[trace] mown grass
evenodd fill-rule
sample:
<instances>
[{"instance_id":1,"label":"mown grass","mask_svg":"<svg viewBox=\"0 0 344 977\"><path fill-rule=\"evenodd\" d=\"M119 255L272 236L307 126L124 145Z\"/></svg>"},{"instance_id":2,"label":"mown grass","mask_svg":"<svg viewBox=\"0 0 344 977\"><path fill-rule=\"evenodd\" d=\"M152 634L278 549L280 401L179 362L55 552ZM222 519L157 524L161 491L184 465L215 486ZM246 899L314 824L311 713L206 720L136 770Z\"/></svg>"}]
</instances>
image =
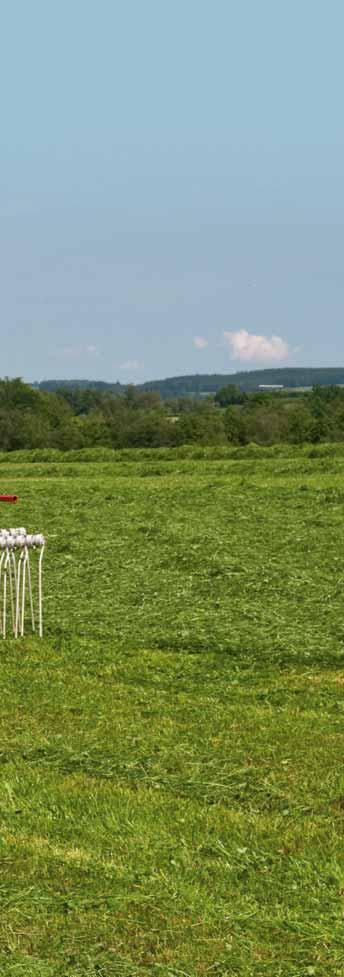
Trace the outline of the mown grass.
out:
<instances>
[{"instance_id":1,"label":"mown grass","mask_svg":"<svg viewBox=\"0 0 344 977\"><path fill-rule=\"evenodd\" d=\"M0 664L1 720L0 753L0 972L7 977L204 977L321 977L344 974L344 780L343 769L344 707L343 519L344 511L344 451L306 448L290 451L238 449L237 454L156 452L84 459L19 456L1 460L2 491L19 491L16 522L45 531L49 541L46 560L46 634L42 643L32 638L2 642ZM10 510L1 509L3 523Z\"/></svg>"}]
</instances>

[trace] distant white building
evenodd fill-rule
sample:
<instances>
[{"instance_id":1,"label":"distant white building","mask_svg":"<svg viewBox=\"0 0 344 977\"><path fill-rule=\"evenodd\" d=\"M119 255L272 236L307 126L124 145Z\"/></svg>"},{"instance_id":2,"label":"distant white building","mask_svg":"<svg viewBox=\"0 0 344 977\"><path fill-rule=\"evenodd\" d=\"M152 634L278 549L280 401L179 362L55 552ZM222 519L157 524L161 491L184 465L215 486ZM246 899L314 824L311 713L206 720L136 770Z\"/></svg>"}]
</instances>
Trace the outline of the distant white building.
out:
<instances>
[{"instance_id":1,"label":"distant white building","mask_svg":"<svg viewBox=\"0 0 344 977\"><path fill-rule=\"evenodd\" d=\"M272 384L260 384L259 386L259 390L268 390L266 391L273 390L279 390L284 389L284 385Z\"/></svg>"}]
</instances>

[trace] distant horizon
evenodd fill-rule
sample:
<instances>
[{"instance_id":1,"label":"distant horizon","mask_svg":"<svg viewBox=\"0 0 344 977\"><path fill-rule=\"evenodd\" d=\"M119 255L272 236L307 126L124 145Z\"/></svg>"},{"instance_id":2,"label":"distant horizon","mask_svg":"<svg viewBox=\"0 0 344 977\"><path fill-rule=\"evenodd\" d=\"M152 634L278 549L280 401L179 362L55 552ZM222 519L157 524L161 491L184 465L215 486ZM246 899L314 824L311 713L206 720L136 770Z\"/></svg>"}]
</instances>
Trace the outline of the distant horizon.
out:
<instances>
[{"instance_id":1,"label":"distant horizon","mask_svg":"<svg viewBox=\"0 0 344 977\"><path fill-rule=\"evenodd\" d=\"M315 372L318 371L344 371L344 362L343 365L299 366L286 365L282 366L256 367L252 369L242 369L234 371L225 371L219 370L170 374L165 376L160 376L143 380L124 381L118 378L110 380L100 377L93 377L89 375L64 377L60 375L42 377L41 379L33 378L21 377L22 381L27 384L60 383L102 383L107 385L136 386L141 386L152 383L163 383L175 380L187 379L197 377L201 379L207 377L230 377L234 378L238 376L260 374L283 373L287 372L301 373L307 371ZM16 377L4 377L1 379L16 379Z\"/></svg>"}]
</instances>

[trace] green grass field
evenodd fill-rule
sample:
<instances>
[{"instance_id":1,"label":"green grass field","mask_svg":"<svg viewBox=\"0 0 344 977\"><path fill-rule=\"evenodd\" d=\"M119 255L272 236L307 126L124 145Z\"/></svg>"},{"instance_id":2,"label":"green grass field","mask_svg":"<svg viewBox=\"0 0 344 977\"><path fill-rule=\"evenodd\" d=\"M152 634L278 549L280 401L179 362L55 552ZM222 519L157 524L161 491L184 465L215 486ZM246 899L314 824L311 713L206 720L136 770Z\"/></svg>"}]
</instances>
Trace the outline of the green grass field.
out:
<instances>
[{"instance_id":1,"label":"green grass field","mask_svg":"<svg viewBox=\"0 0 344 977\"><path fill-rule=\"evenodd\" d=\"M46 532L48 539L45 576L45 639L4 640L0 646L1 743L0 904L0 973L6 977L252 977L330 977L344 974L344 447L135 452L24 453L0 458L1 491L18 491L15 523ZM1 508L2 526L14 521L13 510Z\"/></svg>"}]
</instances>

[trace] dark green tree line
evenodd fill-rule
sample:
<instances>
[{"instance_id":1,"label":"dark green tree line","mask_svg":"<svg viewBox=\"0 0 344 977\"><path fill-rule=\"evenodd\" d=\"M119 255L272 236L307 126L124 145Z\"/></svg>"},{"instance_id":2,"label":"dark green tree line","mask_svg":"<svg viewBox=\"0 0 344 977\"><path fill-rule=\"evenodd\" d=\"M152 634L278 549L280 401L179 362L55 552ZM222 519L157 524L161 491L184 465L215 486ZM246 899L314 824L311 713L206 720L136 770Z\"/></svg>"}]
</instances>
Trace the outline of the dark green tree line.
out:
<instances>
[{"instance_id":1,"label":"dark green tree line","mask_svg":"<svg viewBox=\"0 0 344 977\"><path fill-rule=\"evenodd\" d=\"M0 451L37 448L59 448L65 450L97 446L122 447L144 447L177 446L190 443L211 444L231 443L240 445L252 442L259 444L271 444L285 441L294 443L344 440L344 388L332 384L327 387L315 386L311 392L293 399L283 393L255 392L244 394L234 385L228 385L213 398L179 398L162 401L158 391L141 390L131 385L119 393L115 390L68 387L49 392L34 388L18 379L0 381Z\"/></svg>"}]
</instances>

